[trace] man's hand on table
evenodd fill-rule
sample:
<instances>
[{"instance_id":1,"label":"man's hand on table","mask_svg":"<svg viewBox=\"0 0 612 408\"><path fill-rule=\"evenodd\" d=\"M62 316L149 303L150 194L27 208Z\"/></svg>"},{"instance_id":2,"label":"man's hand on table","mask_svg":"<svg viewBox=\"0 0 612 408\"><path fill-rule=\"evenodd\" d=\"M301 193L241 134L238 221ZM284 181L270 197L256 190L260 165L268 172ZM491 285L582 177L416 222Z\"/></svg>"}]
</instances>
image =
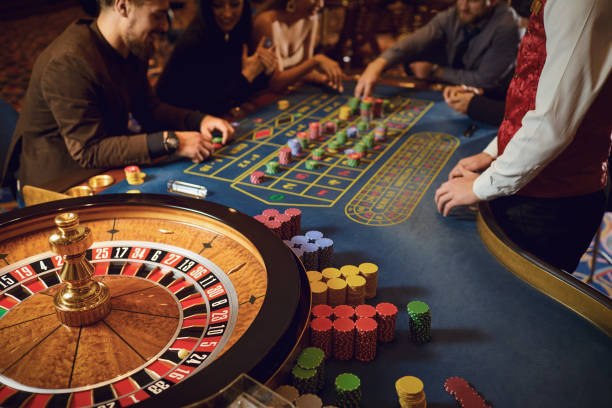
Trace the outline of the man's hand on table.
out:
<instances>
[{"instance_id":1,"label":"man's hand on table","mask_svg":"<svg viewBox=\"0 0 612 408\"><path fill-rule=\"evenodd\" d=\"M478 173L469 171L459 164L452 170L461 173L443 184L435 191L435 201L438 211L446 217L452 209L457 206L474 204L481 201L473 191L473 185L475 180L479 175Z\"/></svg>"},{"instance_id":2,"label":"man's hand on table","mask_svg":"<svg viewBox=\"0 0 612 408\"><path fill-rule=\"evenodd\" d=\"M214 150L211 134L206 135L195 131L176 131L175 133L179 141L179 146L176 152L180 156L191 159L195 163L199 163L211 155Z\"/></svg>"},{"instance_id":3,"label":"man's hand on table","mask_svg":"<svg viewBox=\"0 0 612 408\"><path fill-rule=\"evenodd\" d=\"M200 125L200 132L212 142L212 132L215 130L219 131L222 135L222 143L225 144L233 137L235 131L233 127L227 121L220 118L209 115L206 115L203 119Z\"/></svg>"}]
</instances>

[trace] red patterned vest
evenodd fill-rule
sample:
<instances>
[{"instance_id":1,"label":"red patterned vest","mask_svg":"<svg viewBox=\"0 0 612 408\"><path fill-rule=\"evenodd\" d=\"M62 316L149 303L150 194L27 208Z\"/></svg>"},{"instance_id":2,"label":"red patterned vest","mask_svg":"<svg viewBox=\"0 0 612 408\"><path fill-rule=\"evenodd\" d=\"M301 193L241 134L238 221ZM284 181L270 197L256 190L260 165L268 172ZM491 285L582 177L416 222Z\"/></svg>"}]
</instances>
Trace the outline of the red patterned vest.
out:
<instances>
[{"instance_id":1,"label":"red patterned vest","mask_svg":"<svg viewBox=\"0 0 612 408\"><path fill-rule=\"evenodd\" d=\"M607 178L607 160L610 152L612 123L612 113L610 109L610 101L612 101L612 78L609 76L600 93L587 112L579 127L573 140L563 152L552 161L533 179L519 191L518 195L537 197L566 197L586 194L601 190L605 186ZM537 86L546 58L546 37L543 16L546 0L541 0L543 7L531 15L527 31L520 45L515 74L507 93L505 117L498 131L498 154L501 155L509 142L520 127L523 116L530 110L535 109L535 101Z\"/></svg>"}]
</instances>

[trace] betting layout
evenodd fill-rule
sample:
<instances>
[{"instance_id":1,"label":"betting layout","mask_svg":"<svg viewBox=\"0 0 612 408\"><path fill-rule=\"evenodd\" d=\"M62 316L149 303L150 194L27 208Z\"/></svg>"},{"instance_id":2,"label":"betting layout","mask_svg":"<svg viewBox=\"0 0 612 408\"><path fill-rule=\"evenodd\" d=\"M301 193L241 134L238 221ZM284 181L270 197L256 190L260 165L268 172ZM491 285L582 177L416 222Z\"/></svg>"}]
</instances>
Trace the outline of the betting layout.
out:
<instances>
[{"instance_id":1,"label":"betting layout","mask_svg":"<svg viewBox=\"0 0 612 408\"><path fill-rule=\"evenodd\" d=\"M400 93L390 97L386 113L367 122L356 113L341 119L340 111L349 105L349 96L319 93L306 96L290 95L291 107L276 111L270 106L259 113L261 117L246 119L239 125L242 135L230 144L217 150L210 161L189 166L184 173L226 182L233 188L255 199L269 204L323 207L333 207L352 186L361 186L360 191L348 202L345 212L350 219L365 224L377 226L389 225L401 222L410 214L430 184L459 145L458 139L454 136L430 132L410 136L409 131L434 104L430 101L410 98ZM320 136L305 143L300 155L282 163L278 159L301 134L310 131L313 123L320 123ZM359 153L358 161L353 160L360 144L368 137L373 139L382 125L385 133L384 137L379 137ZM371 169L378 170L366 180L362 176ZM327 123L336 123L336 129L327 128ZM351 135L353 128L359 133ZM258 178L252 175L265 175Z\"/></svg>"}]
</instances>

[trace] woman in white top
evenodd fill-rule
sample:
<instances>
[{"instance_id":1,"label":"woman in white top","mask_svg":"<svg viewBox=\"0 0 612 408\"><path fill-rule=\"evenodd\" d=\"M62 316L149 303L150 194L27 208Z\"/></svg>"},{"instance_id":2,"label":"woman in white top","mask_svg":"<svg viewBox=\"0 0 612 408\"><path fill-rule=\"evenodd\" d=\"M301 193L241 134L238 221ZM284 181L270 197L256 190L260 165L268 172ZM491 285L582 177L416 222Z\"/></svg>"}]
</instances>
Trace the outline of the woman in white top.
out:
<instances>
[{"instance_id":1,"label":"woman in white top","mask_svg":"<svg viewBox=\"0 0 612 408\"><path fill-rule=\"evenodd\" d=\"M254 40L257 44L261 38L272 38L279 63L278 69L274 73L268 84L273 89L279 90L302 79L327 85L339 91L343 91L342 82L342 71L338 63L322 54L314 54L319 26L319 17L318 12L323 6L323 0L277 0L270 9L262 12L255 17L254 26Z\"/></svg>"}]
</instances>

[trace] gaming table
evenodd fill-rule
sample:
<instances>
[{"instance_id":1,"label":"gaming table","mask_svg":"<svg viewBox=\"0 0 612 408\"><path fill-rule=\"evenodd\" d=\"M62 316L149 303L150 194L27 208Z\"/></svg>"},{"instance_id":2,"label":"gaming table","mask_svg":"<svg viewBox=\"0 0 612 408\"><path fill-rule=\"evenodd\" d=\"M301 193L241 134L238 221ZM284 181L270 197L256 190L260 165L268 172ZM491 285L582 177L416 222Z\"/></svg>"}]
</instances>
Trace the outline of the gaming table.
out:
<instances>
[{"instance_id":1,"label":"gaming table","mask_svg":"<svg viewBox=\"0 0 612 408\"><path fill-rule=\"evenodd\" d=\"M424 382L429 407L451 407L457 404L442 386L448 377L464 377L494 407L604 407L612 405L612 341L604 322L593 320L602 330L577 313L542 293L547 283L538 290L504 267L485 247L477 230L484 225L496 232L493 219L481 219L477 228L477 212L472 208L459 209L446 219L436 212L433 195L458 159L481 151L495 135L497 129L480 123L472 136L463 136L472 121L448 108L439 92L379 85L374 95L391 100L391 111L378 121L386 122L389 135L362 159L357 167L348 166L343 153L327 153L316 169L306 169L307 155L281 167L278 174L267 174L262 184L251 184L250 173L266 169L265 163L278 158L278 150L313 121L324 122L338 117L338 108L346 104L352 92L350 88L342 95L314 87L303 87L287 95L291 107L281 111L272 103L239 121L235 139L206 162L195 164L185 161L168 162L141 169L146 175L143 185L130 185L123 179L94 197L43 205L43 213L54 213L66 208L107 211L108 223L96 227L102 236L97 241L113 241L113 205L147 207L143 217L150 217L159 231L159 217L168 221L167 208L180 207L180 218L192 202L174 194L163 197L171 180L203 186L208 192L199 209L205 216L213 233L227 215L214 206L219 203L252 217L267 208L299 208L302 212L302 231L317 230L334 241L333 266L371 262L379 266L377 295L367 303L391 302L400 309L395 341L379 345L374 362L326 361L326 386L322 395L325 404L334 404L333 380L339 373L350 372L360 376L363 392L362 407L389 407L398 405L394 382L404 375L416 376ZM198 377L188 378L157 396L151 395L147 403L184 405L202 399L202 383L227 369L213 363ZM265 254L264 266L273 261L275 250L284 263L288 256L277 238L241 218L238 223L230 222L231 236L245 235L247 247ZM432 312L432 342L421 345L411 343L406 304L414 300L426 301ZM299 328L304 328L295 303L277 299L277 308L290 307L292 312L281 317L266 314L268 327L274 327L274 319L281 319L283 329L270 335L274 340L288 337L282 331L292 324L290 343L300 342ZM166 252L171 244L174 251L200 261L192 252L198 252L188 236L167 236ZM307 284L294 276L303 275L303 270L291 271L287 289L296 300ZM145 221L134 229L125 246L136 247L128 241L152 241ZM15 225L37 206L0 217L0 225ZM235 358L224 362L239 369L244 362L249 371L258 364L237 353ZM603 298L591 299L607 318L612 308ZM249 333L251 345L270 337L267 331ZM2 337L1 350L6 350L18 339ZM20 262L9 254L1 258L8 266ZM44 250L36 246L26 255L33 256ZM326 148L330 138L315 142ZM496 241L486 241L494 249L502 244ZM261 355L263 360L269 359L269 349ZM280 354L283 359L291 353L285 349ZM122 194L134 189L143 194ZM354 116L342 127L358 121ZM0 249L7 247L0 238ZM310 304L302 299L301 308ZM511 243L510 251L519 252Z\"/></svg>"}]
</instances>

